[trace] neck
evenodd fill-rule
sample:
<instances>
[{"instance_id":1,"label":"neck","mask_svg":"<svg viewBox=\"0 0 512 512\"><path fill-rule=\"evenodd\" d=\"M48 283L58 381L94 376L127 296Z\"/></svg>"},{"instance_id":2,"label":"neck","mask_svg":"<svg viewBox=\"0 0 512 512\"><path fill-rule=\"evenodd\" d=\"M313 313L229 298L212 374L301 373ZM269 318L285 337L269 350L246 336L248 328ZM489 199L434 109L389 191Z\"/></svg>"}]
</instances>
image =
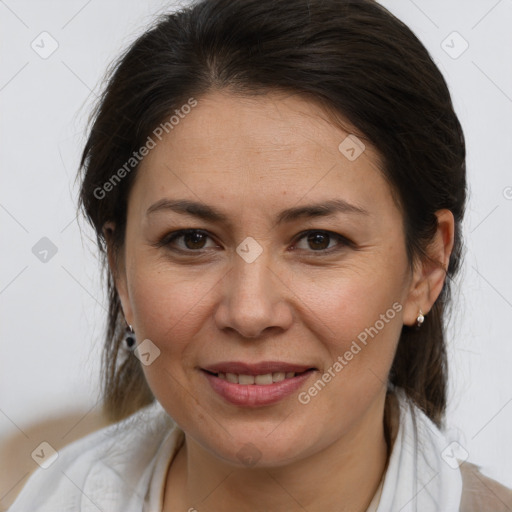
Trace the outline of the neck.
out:
<instances>
[{"instance_id":1,"label":"neck","mask_svg":"<svg viewBox=\"0 0 512 512\"><path fill-rule=\"evenodd\" d=\"M385 396L382 396L353 428L326 449L316 453L309 457L285 466L266 468L238 468L220 460L187 436L183 445L170 467L167 478L163 510L204 510L215 511L234 510L249 511L270 510L278 512L305 511L313 512L329 510L365 512L378 487L387 465L390 448L386 442L384 423Z\"/></svg>"}]
</instances>

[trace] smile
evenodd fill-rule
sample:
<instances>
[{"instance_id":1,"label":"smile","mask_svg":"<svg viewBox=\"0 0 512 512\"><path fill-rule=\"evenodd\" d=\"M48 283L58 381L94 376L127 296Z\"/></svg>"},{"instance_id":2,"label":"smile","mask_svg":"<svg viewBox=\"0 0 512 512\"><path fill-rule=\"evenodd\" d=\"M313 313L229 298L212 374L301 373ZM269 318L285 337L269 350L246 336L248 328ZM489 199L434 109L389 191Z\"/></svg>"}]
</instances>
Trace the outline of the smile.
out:
<instances>
[{"instance_id":1,"label":"smile","mask_svg":"<svg viewBox=\"0 0 512 512\"><path fill-rule=\"evenodd\" d=\"M246 407L259 407L274 404L298 391L313 374L319 370L310 366L275 362L267 362L252 364L229 362L231 363L220 363L200 370L206 378L212 390L230 404Z\"/></svg>"},{"instance_id":2,"label":"smile","mask_svg":"<svg viewBox=\"0 0 512 512\"><path fill-rule=\"evenodd\" d=\"M249 375L229 373L218 373L216 376L221 379L226 380L229 382L242 385L270 385L274 383L281 382L286 379L292 378L296 376L296 372L274 372L253 376L255 375Z\"/></svg>"}]
</instances>

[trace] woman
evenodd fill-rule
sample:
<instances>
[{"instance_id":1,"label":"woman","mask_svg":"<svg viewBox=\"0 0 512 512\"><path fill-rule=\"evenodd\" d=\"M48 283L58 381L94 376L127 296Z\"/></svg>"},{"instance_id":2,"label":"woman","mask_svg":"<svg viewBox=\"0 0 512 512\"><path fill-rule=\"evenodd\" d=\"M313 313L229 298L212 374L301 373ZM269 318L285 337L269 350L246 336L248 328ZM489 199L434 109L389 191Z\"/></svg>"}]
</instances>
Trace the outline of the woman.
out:
<instances>
[{"instance_id":1,"label":"woman","mask_svg":"<svg viewBox=\"0 0 512 512\"><path fill-rule=\"evenodd\" d=\"M80 204L94 228L107 266L110 304L104 363L104 407L114 424L63 449L51 466L34 474L10 510L195 511L463 511L512 509L511 491L480 474L459 445L443 433L447 378L443 320L450 304L450 281L460 268L462 253L461 227L466 197L464 136L443 77L413 33L383 7L370 0L293 1L209 0L162 18L130 47L113 71L97 109L82 160L83 175Z\"/></svg>"}]
</instances>

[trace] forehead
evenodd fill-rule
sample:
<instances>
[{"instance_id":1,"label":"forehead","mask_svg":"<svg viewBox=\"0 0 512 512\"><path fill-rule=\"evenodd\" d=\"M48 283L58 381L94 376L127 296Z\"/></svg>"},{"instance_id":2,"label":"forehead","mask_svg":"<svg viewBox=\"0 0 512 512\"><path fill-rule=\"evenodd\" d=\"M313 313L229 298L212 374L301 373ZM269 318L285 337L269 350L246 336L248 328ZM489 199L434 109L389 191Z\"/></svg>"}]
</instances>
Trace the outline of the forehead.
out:
<instances>
[{"instance_id":1,"label":"forehead","mask_svg":"<svg viewBox=\"0 0 512 512\"><path fill-rule=\"evenodd\" d=\"M390 190L380 171L381 162L377 150L365 140L362 152L361 140L350 135L350 124L345 121L346 130L335 124L326 112L319 105L300 96L275 93L251 97L215 92L198 99L195 107L158 140L153 135L156 145L143 160L138 171L133 193L141 207L164 197L185 197L210 203L216 198L222 197L226 205L250 205L295 204L300 201L308 202L337 195L368 210L382 210L387 204L392 208ZM354 146L352 153L343 153L349 145Z\"/></svg>"}]
</instances>

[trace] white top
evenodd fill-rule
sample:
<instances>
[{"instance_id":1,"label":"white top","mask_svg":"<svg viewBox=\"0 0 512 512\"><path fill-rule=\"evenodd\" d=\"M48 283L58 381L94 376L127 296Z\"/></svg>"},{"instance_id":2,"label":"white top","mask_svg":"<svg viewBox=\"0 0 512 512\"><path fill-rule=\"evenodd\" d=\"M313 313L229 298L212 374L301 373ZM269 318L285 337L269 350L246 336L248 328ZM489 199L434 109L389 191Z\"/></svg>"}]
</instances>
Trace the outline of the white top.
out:
<instances>
[{"instance_id":1,"label":"white top","mask_svg":"<svg viewBox=\"0 0 512 512\"><path fill-rule=\"evenodd\" d=\"M172 460L182 444L184 438L180 435L177 439L176 433L170 432L163 441L158 453L145 501L143 505L142 512L161 512L163 507L163 502L167 471ZM366 512L377 512L377 506L378 506L383 485L383 478L373 498L373 499Z\"/></svg>"},{"instance_id":2,"label":"white top","mask_svg":"<svg viewBox=\"0 0 512 512\"><path fill-rule=\"evenodd\" d=\"M66 446L60 451L56 460L46 469L38 468L31 476L8 512L161 512L167 469L184 440L184 433L173 421L159 403L155 402L122 421L104 428ZM461 500L462 482L460 469L447 458L446 448L451 444L429 419L409 400L401 389L395 389L400 409L398 430L387 468L380 486L367 512L458 512Z\"/></svg>"},{"instance_id":3,"label":"white top","mask_svg":"<svg viewBox=\"0 0 512 512\"><path fill-rule=\"evenodd\" d=\"M180 435L176 435L176 431L172 431L167 435L162 444L155 462L155 468L153 472L148 490L142 512L162 512L166 477L169 466L175 455L183 443L184 436Z\"/></svg>"}]
</instances>

